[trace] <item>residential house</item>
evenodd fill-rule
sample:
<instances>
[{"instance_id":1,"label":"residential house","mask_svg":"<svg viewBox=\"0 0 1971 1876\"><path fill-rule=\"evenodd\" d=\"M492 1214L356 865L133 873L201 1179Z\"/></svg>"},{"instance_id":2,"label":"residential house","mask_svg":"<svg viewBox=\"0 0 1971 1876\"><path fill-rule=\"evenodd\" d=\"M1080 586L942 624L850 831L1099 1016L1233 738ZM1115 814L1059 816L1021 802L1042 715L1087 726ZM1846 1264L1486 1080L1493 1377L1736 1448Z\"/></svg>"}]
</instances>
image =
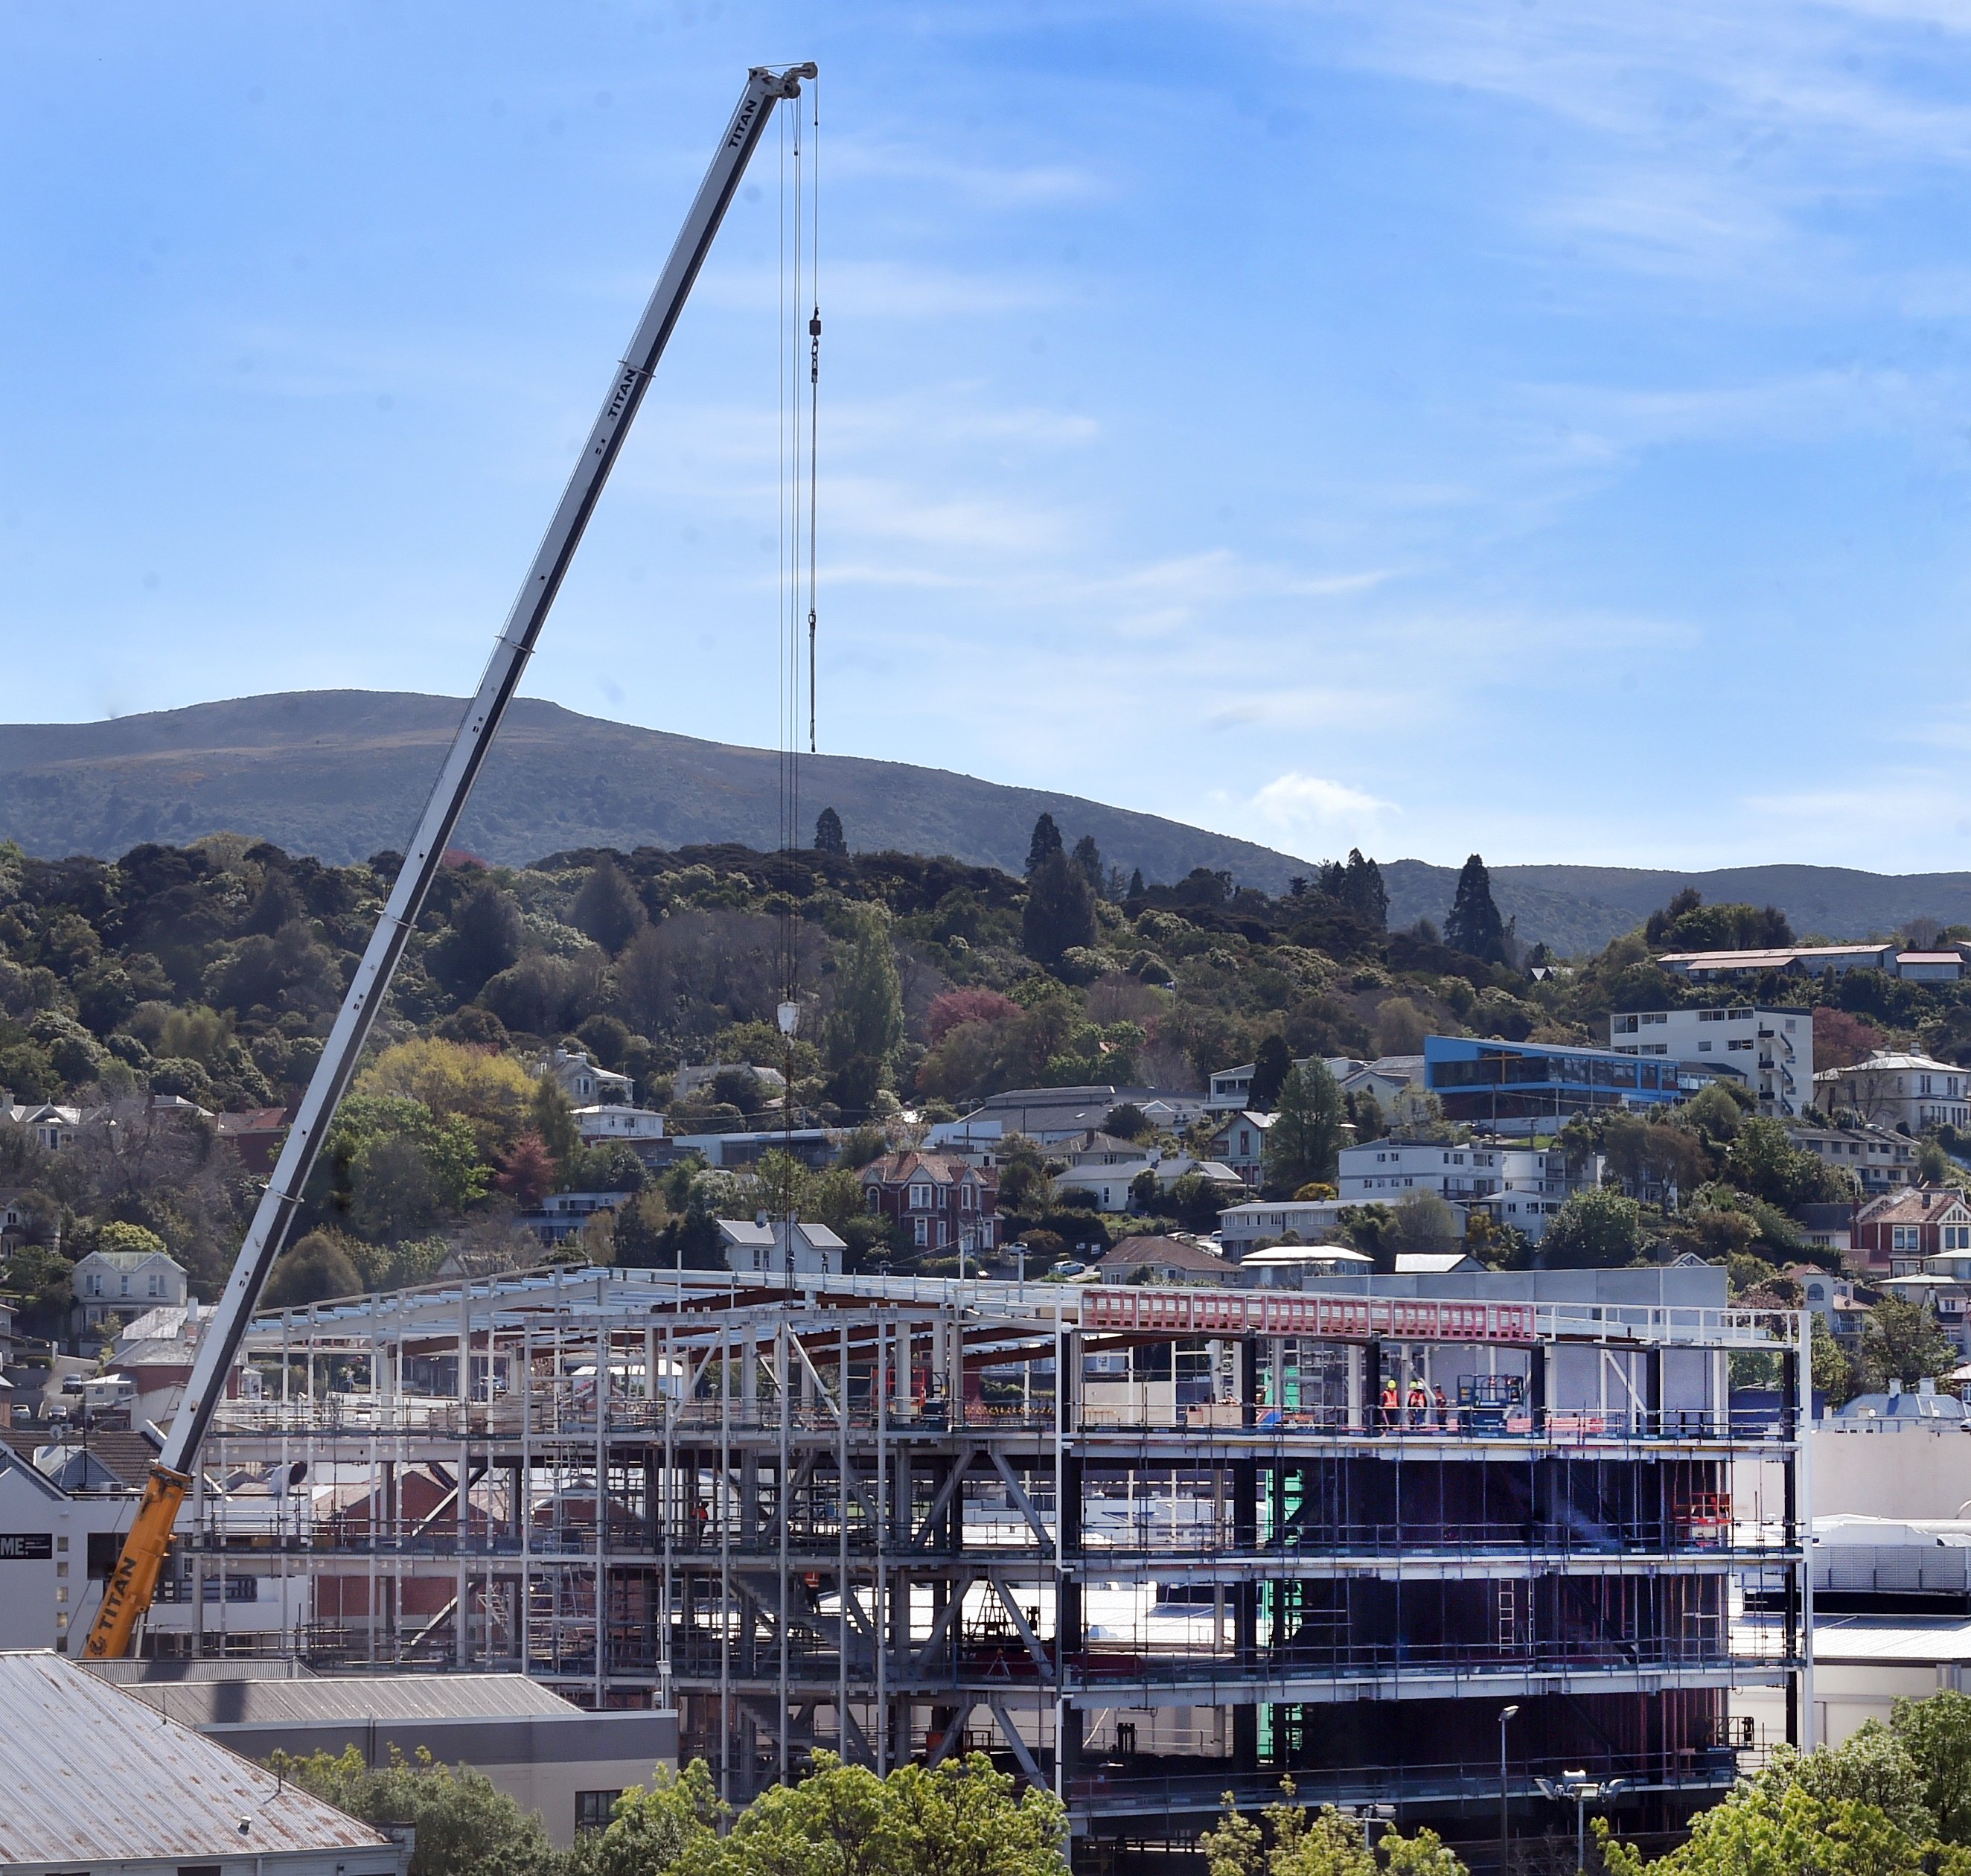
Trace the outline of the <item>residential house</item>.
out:
<instances>
[{"instance_id":1,"label":"residential house","mask_svg":"<svg viewBox=\"0 0 1971 1876\"><path fill-rule=\"evenodd\" d=\"M1191 1283L1212 1285L1236 1285L1250 1280L1224 1256L1194 1238L1165 1234L1146 1234L1122 1238L1093 1267L1104 1282L1145 1281L1162 1284Z\"/></svg>"},{"instance_id":2,"label":"residential house","mask_svg":"<svg viewBox=\"0 0 1971 1876\"><path fill-rule=\"evenodd\" d=\"M1971 1127L1971 1071L1914 1053L1877 1050L1860 1063L1824 1071L1815 1077L1818 1105L1831 1114L1852 1111L1865 1124L1899 1128L1914 1135L1937 1126Z\"/></svg>"},{"instance_id":3,"label":"residential house","mask_svg":"<svg viewBox=\"0 0 1971 1876\"><path fill-rule=\"evenodd\" d=\"M614 1144L629 1144L634 1150L645 1148L665 1139L665 1117L662 1113L625 1104L607 1103L576 1108L574 1116L578 1134L584 1146Z\"/></svg>"},{"instance_id":4,"label":"residential house","mask_svg":"<svg viewBox=\"0 0 1971 1876\"><path fill-rule=\"evenodd\" d=\"M885 1157L863 1168L859 1175L868 1212L902 1222L914 1245L934 1251L957 1250L972 1254L986 1253L998 1247L999 1222L995 1211L999 1182L996 1171L974 1166L953 1155L908 1150Z\"/></svg>"},{"instance_id":5,"label":"residential house","mask_svg":"<svg viewBox=\"0 0 1971 1876\"><path fill-rule=\"evenodd\" d=\"M8 1254L28 1241L33 1228L33 1219L22 1199L14 1198L0 1198L0 1254Z\"/></svg>"},{"instance_id":6,"label":"residential house","mask_svg":"<svg viewBox=\"0 0 1971 1876\"><path fill-rule=\"evenodd\" d=\"M1965 959L1961 951L1911 951L1898 952L1894 974L1907 980L1939 982L1960 980Z\"/></svg>"},{"instance_id":7,"label":"residential house","mask_svg":"<svg viewBox=\"0 0 1971 1876\"><path fill-rule=\"evenodd\" d=\"M841 1137L839 1131L819 1127L699 1134L673 1135L661 1141L647 1141L637 1148L646 1163L670 1163L694 1153L712 1170L739 1170L754 1165L767 1152L784 1152L816 1170L828 1165L836 1155Z\"/></svg>"},{"instance_id":8,"label":"residential house","mask_svg":"<svg viewBox=\"0 0 1971 1876\"><path fill-rule=\"evenodd\" d=\"M1227 1208L1220 1214L1220 1238L1227 1259L1242 1264L1262 1241L1278 1242L1288 1238L1301 1245L1318 1245L1334 1238L1338 1229L1341 1212L1357 1202L1337 1199L1328 1200L1249 1201Z\"/></svg>"},{"instance_id":9,"label":"residential house","mask_svg":"<svg viewBox=\"0 0 1971 1876\"><path fill-rule=\"evenodd\" d=\"M551 1049L541 1066L541 1073L555 1080L577 1109L601 1103L627 1103L634 1097L633 1078L604 1068L593 1062L585 1050L557 1046Z\"/></svg>"},{"instance_id":10,"label":"residential house","mask_svg":"<svg viewBox=\"0 0 1971 1876\"><path fill-rule=\"evenodd\" d=\"M72 1147L83 1120L79 1108L43 1102L15 1103L8 1092L0 1089L0 1124L22 1130L43 1150L55 1153Z\"/></svg>"},{"instance_id":11,"label":"residential house","mask_svg":"<svg viewBox=\"0 0 1971 1876\"><path fill-rule=\"evenodd\" d=\"M1347 1094L1369 1094L1386 1112L1406 1088L1423 1082L1423 1058L1420 1055L1390 1055L1370 1061L1342 1057L1324 1059L1324 1065ZM1250 1107L1250 1088L1256 1064L1247 1063L1216 1072L1210 1078L1210 1090L1206 1104L1208 1114L1235 1113ZM1295 1069L1305 1067L1309 1058L1295 1061Z\"/></svg>"},{"instance_id":12,"label":"residential house","mask_svg":"<svg viewBox=\"0 0 1971 1876\"><path fill-rule=\"evenodd\" d=\"M1159 1192L1166 1192L1181 1178L1194 1174L1233 1193L1244 1189L1243 1182L1230 1166L1217 1162L1199 1160L1183 1153L1165 1155L1153 1150L1148 1155L1118 1165L1083 1165L1064 1173L1057 1183L1063 1193L1078 1190L1092 1195L1096 1210L1113 1212L1142 1209L1133 1203L1133 1190L1138 1180L1147 1175L1155 1177Z\"/></svg>"},{"instance_id":13,"label":"residential house","mask_svg":"<svg viewBox=\"0 0 1971 1876\"><path fill-rule=\"evenodd\" d=\"M1207 1112L1215 1113L1240 1110L1247 1105L1257 1064L1249 1062L1211 1074L1206 1103Z\"/></svg>"},{"instance_id":14,"label":"residential house","mask_svg":"<svg viewBox=\"0 0 1971 1876\"><path fill-rule=\"evenodd\" d=\"M1920 1183L1917 1144L1909 1135L1881 1126L1823 1127L1793 1122L1787 1129L1789 1144L1853 1175L1867 1196Z\"/></svg>"},{"instance_id":15,"label":"residential house","mask_svg":"<svg viewBox=\"0 0 1971 1876\"><path fill-rule=\"evenodd\" d=\"M1835 1202L1813 1202L1796 1207L1791 1217L1808 1241L1837 1253L1845 1262L1853 1247L1852 1228L1859 1199Z\"/></svg>"},{"instance_id":16,"label":"residential house","mask_svg":"<svg viewBox=\"0 0 1971 1876\"><path fill-rule=\"evenodd\" d=\"M780 1069L756 1064L705 1064L684 1065L676 1071L672 1079L672 1098L676 1101L683 1101L710 1093L718 1075L738 1072L751 1075L764 1093L777 1100L787 1086L784 1075Z\"/></svg>"},{"instance_id":17,"label":"residential house","mask_svg":"<svg viewBox=\"0 0 1971 1876\"><path fill-rule=\"evenodd\" d=\"M1600 1184L1604 1163L1598 1154L1573 1163L1565 1152L1479 1138L1461 1144L1421 1143L1386 1139L1344 1148L1338 1157L1338 1196L1344 1203L1396 1205L1418 1191L1432 1192L1466 1212L1477 1208L1537 1242L1569 1197Z\"/></svg>"},{"instance_id":18,"label":"residential house","mask_svg":"<svg viewBox=\"0 0 1971 1876\"><path fill-rule=\"evenodd\" d=\"M736 1221L721 1219L717 1222L728 1264L735 1272L770 1275L824 1276L842 1274L846 1244L826 1225L803 1222Z\"/></svg>"},{"instance_id":19,"label":"residential house","mask_svg":"<svg viewBox=\"0 0 1971 1876\"><path fill-rule=\"evenodd\" d=\"M1871 1313L1868 1306L1856 1299L1855 1280L1830 1273L1816 1265L1797 1264L1786 1267L1782 1274L1799 1284L1804 1307L1813 1313L1850 1356L1857 1352Z\"/></svg>"},{"instance_id":20,"label":"residential house","mask_svg":"<svg viewBox=\"0 0 1971 1876\"><path fill-rule=\"evenodd\" d=\"M545 1246L551 1247L578 1238L589 1220L599 1214L617 1210L631 1196L622 1192L559 1192L546 1196L536 1211L520 1215L515 1222L531 1232Z\"/></svg>"},{"instance_id":21,"label":"residential house","mask_svg":"<svg viewBox=\"0 0 1971 1876\"><path fill-rule=\"evenodd\" d=\"M1919 1186L1885 1193L1864 1202L1855 1212L1852 1229L1854 1259L1865 1273L1873 1275L1903 1276L1921 1272L1925 1260L1950 1252L1971 1250L1971 1207L1956 1189Z\"/></svg>"},{"instance_id":22,"label":"residential house","mask_svg":"<svg viewBox=\"0 0 1971 1876\"><path fill-rule=\"evenodd\" d=\"M287 1112L284 1107L270 1107L238 1112L220 1113L214 1117L214 1130L218 1138L233 1144L246 1170L263 1176L270 1176L287 1132Z\"/></svg>"},{"instance_id":23,"label":"residential house","mask_svg":"<svg viewBox=\"0 0 1971 1876\"><path fill-rule=\"evenodd\" d=\"M1091 1129L1080 1142L1064 1147L1055 1155L1071 1173L1086 1166L1106 1166L1142 1161L1151 1156L1151 1150L1139 1142L1122 1138L1099 1130Z\"/></svg>"},{"instance_id":24,"label":"residential house","mask_svg":"<svg viewBox=\"0 0 1971 1876\"><path fill-rule=\"evenodd\" d=\"M1155 1130L1180 1134L1204 1114L1207 1096L1154 1088L1087 1086L1011 1090L989 1098L972 1112L953 1121L938 1123L928 1130L924 1145L931 1150L963 1152L990 1166L1004 1141L1016 1136L1046 1147L1062 1144L1106 1127L1109 1115L1116 1108L1127 1104L1141 1110Z\"/></svg>"},{"instance_id":25,"label":"residential house","mask_svg":"<svg viewBox=\"0 0 1971 1876\"><path fill-rule=\"evenodd\" d=\"M1247 1110L1239 1110L1223 1120L1209 1138L1209 1149L1213 1157L1230 1168L1247 1188L1256 1190L1263 1181L1265 1140L1275 1117Z\"/></svg>"},{"instance_id":26,"label":"residential house","mask_svg":"<svg viewBox=\"0 0 1971 1876\"><path fill-rule=\"evenodd\" d=\"M1395 1114L1403 1098L1412 1091L1425 1087L1425 1057L1421 1055L1389 1055L1366 1062L1347 1058L1329 1059L1326 1064L1346 1096L1372 1098L1385 1117Z\"/></svg>"},{"instance_id":27,"label":"residential house","mask_svg":"<svg viewBox=\"0 0 1971 1876\"><path fill-rule=\"evenodd\" d=\"M1743 1004L1726 1007L1618 1013L1609 1018L1611 1046L1620 1053L1668 1057L1680 1063L1699 1063L1726 1072L1753 1096L1758 1112L1768 1117L1797 1120L1813 1099L1814 1080L1811 1011L1804 1009L1763 1008Z\"/></svg>"},{"instance_id":28,"label":"residential house","mask_svg":"<svg viewBox=\"0 0 1971 1876\"><path fill-rule=\"evenodd\" d=\"M161 1306L184 1306L188 1293L187 1271L165 1251L93 1251L77 1261L72 1274L72 1287L80 1327L92 1329L112 1314L123 1317Z\"/></svg>"}]
</instances>

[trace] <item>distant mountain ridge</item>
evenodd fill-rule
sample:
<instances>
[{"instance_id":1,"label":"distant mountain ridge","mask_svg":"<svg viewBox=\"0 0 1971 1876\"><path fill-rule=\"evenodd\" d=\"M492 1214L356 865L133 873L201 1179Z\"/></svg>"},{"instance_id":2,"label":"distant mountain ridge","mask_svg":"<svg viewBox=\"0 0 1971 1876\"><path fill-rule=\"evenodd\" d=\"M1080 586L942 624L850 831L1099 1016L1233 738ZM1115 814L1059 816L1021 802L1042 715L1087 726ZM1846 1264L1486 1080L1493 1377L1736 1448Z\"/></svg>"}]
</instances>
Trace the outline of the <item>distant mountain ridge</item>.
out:
<instances>
[{"instance_id":1,"label":"distant mountain ridge","mask_svg":"<svg viewBox=\"0 0 1971 1876\"><path fill-rule=\"evenodd\" d=\"M330 691L271 694L84 724L0 725L0 835L45 856L82 852L112 859L144 840L182 842L222 828L246 832L339 864L405 845L459 723L463 700L415 693ZM778 755L587 717L541 700L522 697L513 703L461 825L458 843L500 863L521 863L560 850L589 846L676 847L731 840L769 850L779 842ZM1038 814L1052 812L1069 842L1092 833L1109 863L1170 881L1203 866L1275 893L1309 863L1260 845L1057 792L1011 786L901 763L823 754L801 759L804 844L822 807L837 809L853 848L942 854L1020 873Z\"/></svg>"},{"instance_id":2,"label":"distant mountain ridge","mask_svg":"<svg viewBox=\"0 0 1971 1876\"><path fill-rule=\"evenodd\" d=\"M146 840L180 843L224 828L249 833L340 864L405 843L464 709L461 700L419 694L347 690L276 693L84 724L0 725L0 835L46 857L82 852L112 859ZM461 830L460 844L499 863L520 863L559 850L588 846L675 847L731 840L769 848L778 840L777 755L587 717L542 700L514 703ZM1020 872L1037 815L1052 812L1069 841L1091 833L1109 862L1168 883L1203 866L1275 894L1311 863L1264 846L1080 798L899 763L836 755L803 759L804 819L835 806L854 848L938 853ZM1699 871L1534 864L1492 869L1495 899L1523 937L1571 954L1637 927L1682 885L1694 884L1708 900L1777 904L1799 931L1846 939L1888 933L1917 915L1971 923L1971 872L1893 876L1799 864ZM1382 863L1393 926L1445 915L1457 869L1399 859Z\"/></svg>"}]
</instances>

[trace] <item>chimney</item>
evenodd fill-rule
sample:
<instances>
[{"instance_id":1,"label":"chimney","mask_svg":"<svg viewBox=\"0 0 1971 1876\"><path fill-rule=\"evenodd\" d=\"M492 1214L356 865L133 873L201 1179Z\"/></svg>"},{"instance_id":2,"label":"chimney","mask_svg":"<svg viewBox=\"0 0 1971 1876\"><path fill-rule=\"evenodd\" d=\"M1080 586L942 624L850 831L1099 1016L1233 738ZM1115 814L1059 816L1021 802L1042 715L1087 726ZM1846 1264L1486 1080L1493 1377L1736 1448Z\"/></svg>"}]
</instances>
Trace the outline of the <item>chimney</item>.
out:
<instances>
[{"instance_id":1,"label":"chimney","mask_svg":"<svg viewBox=\"0 0 1971 1876\"><path fill-rule=\"evenodd\" d=\"M1935 1377L1927 1375L1921 1378L1918 1384L1918 1392L1921 1396L1927 1398L1934 1397L1936 1392Z\"/></svg>"},{"instance_id":2,"label":"chimney","mask_svg":"<svg viewBox=\"0 0 1971 1876\"><path fill-rule=\"evenodd\" d=\"M1903 1384L1899 1378L1891 1377L1887 1383L1888 1395L1892 1398L1900 1397L1903 1390Z\"/></svg>"}]
</instances>

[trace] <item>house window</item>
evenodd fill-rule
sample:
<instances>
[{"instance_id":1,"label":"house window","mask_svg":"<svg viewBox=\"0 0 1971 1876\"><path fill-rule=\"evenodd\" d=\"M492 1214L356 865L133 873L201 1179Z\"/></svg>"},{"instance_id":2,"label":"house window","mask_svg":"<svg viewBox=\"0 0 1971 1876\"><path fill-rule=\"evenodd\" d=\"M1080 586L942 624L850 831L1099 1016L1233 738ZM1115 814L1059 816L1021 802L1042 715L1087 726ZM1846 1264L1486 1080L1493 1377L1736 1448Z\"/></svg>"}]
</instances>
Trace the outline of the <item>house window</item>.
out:
<instances>
[{"instance_id":1,"label":"house window","mask_svg":"<svg viewBox=\"0 0 1971 1876\"><path fill-rule=\"evenodd\" d=\"M123 1274L119 1276L119 1296L127 1297L130 1293L130 1280L128 1274Z\"/></svg>"},{"instance_id":2,"label":"house window","mask_svg":"<svg viewBox=\"0 0 1971 1876\"><path fill-rule=\"evenodd\" d=\"M611 1820L614 1805L621 1795L620 1790L582 1790L576 1793L575 1827L577 1832L600 1831L606 1829Z\"/></svg>"},{"instance_id":3,"label":"house window","mask_svg":"<svg viewBox=\"0 0 1971 1876\"><path fill-rule=\"evenodd\" d=\"M928 1209L930 1205L930 1187L927 1185L913 1185L909 1190L909 1205L911 1209Z\"/></svg>"},{"instance_id":4,"label":"house window","mask_svg":"<svg viewBox=\"0 0 1971 1876\"><path fill-rule=\"evenodd\" d=\"M881 1189L874 1183L867 1187L868 1209L872 1214L880 1211L881 1199Z\"/></svg>"},{"instance_id":5,"label":"house window","mask_svg":"<svg viewBox=\"0 0 1971 1876\"><path fill-rule=\"evenodd\" d=\"M928 1221L921 1216L913 1219L914 1241L917 1246L924 1247L928 1245Z\"/></svg>"},{"instance_id":6,"label":"house window","mask_svg":"<svg viewBox=\"0 0 1971 1876\"><path fill-rule=\"evenodd\" d=\"M86 1293L91 1297L99 1297L103 1294L101 1277L99 1273L91 1271L86 1280Z\"/></svg>"},{"instance_id":7,"label":"house window","mask_svg":"<svg viewBox=\"0 0 1971 1876\"><path fill-rule=\"evenodd\" d=\"M154 1272L150 1274L148 1281L148 1294L151 1297L158 1298L165 1295L163 1274Z\"/></svg>"}]
</instances>

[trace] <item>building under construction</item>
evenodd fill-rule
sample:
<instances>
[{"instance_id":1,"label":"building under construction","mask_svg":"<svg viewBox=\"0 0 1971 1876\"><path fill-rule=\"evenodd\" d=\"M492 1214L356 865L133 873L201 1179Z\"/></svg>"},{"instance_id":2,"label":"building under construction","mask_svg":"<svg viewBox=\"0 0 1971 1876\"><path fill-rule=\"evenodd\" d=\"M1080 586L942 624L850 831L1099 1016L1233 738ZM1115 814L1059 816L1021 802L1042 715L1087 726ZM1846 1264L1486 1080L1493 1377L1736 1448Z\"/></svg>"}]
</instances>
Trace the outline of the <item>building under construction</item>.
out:
<instances>
[{"instance_id":1,"label":"building under construction","mask_svg":"<svg viewBox=\"0 0 1971 1876\"><path fill-rule=\"evenodd\" d=\"M259 1378L220 1413L143 1652L289 1653L320 1666L519 1669L588 1705L675 1705L684 1755L704 1757L735 1801L802 1769L817 1747L878 1769L976 1749L1066 1799L1080 1855L1190 1843L1229 1790L1256 1806L1291 1775L1301 1795L1434 1826L1477 1862L1491 1860L1503 1793L1525 1828L1546 1818L1539 1781L1585 1770L1629 1834L1670 1832L1734 1779L1748 1738L1732 1715L1735 1688L1784 1688L1792 1728L1811 1713L1798 1431L1803 1319L1725 1307L1722 1271L1692 1270L1338 1280L1303 1293L621 1270L542 1271L262 1316L246 1346ZM1772 1376L1757 1409L1733 1411L1732 1358ZM1749 1596L1779 1620L1736 1622Z\"/></svg>"}]
</instances>

